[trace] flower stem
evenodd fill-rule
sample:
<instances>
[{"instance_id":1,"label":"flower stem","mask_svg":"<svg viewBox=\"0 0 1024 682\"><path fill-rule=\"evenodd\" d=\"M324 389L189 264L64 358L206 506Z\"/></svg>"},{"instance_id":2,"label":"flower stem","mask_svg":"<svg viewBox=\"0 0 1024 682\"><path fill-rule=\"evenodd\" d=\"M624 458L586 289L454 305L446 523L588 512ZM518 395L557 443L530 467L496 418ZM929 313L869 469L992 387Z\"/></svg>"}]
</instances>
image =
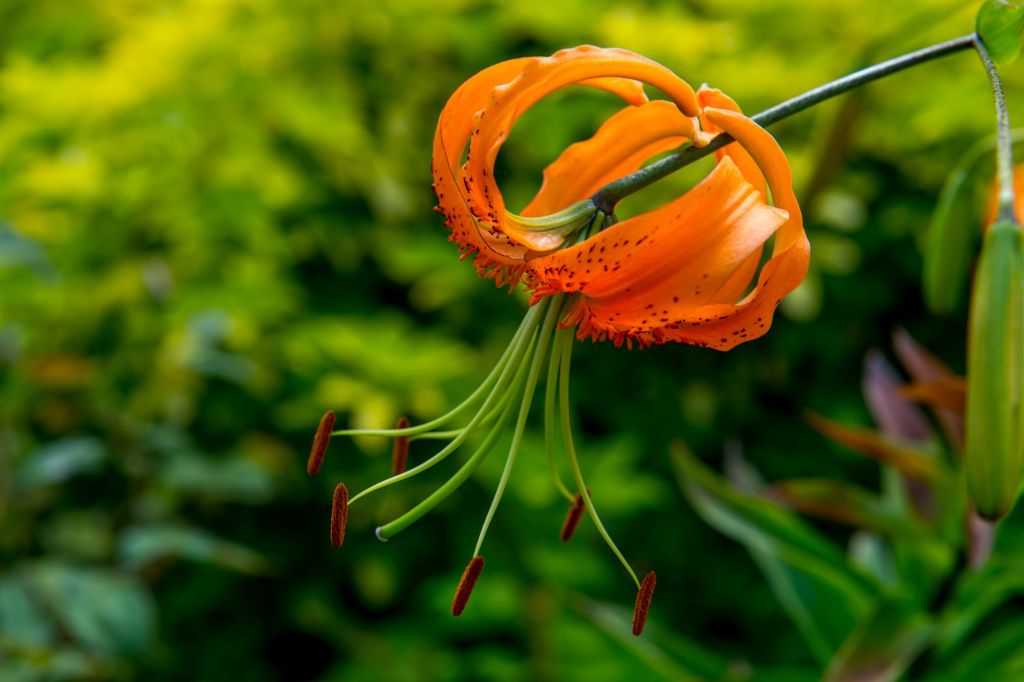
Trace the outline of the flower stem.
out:
<instances>
[{"instance_id":1,"label":"flower stem","mask_svg":"<svg viewBox=\"0 0 1024 682\"><path fill-rule=\"evenodd\" d=\"M998 180L998 220L1015 222L1015 195L1013 183L1013 172L1012 135L1007 105L1003 86L997 70L980 36L973 34L974 45L990 79L994 97L997 117L997 152L996 156Z\"/></svg>"},{"instance_id":2,"label":"flower stem","mask_svg":"<svg viewBox=\"0 0 1024 682\"><path fill-rule=\"evenodd\" d=\"M973 47L977 45L975 35L971 34L923 48L857 71L796 96L761 112L753 116L752 120L762 126L767 126L822 102L873 81L923 63ZM610 214L618 202L627 196L731 143L734 138L724 133L717 136L708 144L702 147L691 146L673 153L631 174L607 184L595 193L591 198L597 209Z\"/></svg>"}]
</instances>

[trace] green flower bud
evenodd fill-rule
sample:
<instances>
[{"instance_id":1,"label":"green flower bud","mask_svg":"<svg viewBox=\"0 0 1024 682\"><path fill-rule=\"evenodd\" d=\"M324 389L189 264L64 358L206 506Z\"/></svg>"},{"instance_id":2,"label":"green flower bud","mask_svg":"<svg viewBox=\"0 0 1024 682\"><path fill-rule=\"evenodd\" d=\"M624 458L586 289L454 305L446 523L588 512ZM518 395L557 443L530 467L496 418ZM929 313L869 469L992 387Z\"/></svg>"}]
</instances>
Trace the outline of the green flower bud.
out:
<instances>
[{"instance_id":1,"label":"green flower bud","mask_svg":"<svg viewBox=\"0 0 1024 682\"><path fill-rule=\"evenodd\" d=\"M982 516L989 519L1000 519L1011 509L1017 497L1024 458L1021 430L1024 423L1021 400L1024 351L1024 291L1024 258L1020 225L1007 221L1000 221L993 225L985 236L974 283L970 314L968 349L968 382L964 463L969 496Z\"/></svg>"}]
</instances>

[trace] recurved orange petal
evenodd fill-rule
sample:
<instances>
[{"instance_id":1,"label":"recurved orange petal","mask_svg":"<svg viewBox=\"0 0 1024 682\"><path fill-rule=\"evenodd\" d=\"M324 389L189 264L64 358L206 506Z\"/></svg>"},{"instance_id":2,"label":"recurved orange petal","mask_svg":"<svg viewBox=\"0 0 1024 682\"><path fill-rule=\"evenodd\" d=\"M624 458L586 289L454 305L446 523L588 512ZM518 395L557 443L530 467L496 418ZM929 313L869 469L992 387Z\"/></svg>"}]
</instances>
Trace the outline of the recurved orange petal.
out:
<instances>
[{"instance_id":1,"label":"recurved orange petal","mask_svg":"<svg viewBox=\"0 0 1024 682\"><path fill-rule=\"evenodd\" d=\"M516 120L541 98L566 86L583 82L605 84L610 78L646 82L664 91L685 115L695 117L701 112L695 93L689 85L664 66L630 51L615 48L604 49L587 45L556 52L550 57L532 59L513 81L493 89L486 104L477 114L477 133L471 143L466 168L472 201L479 202L484 213L495 221L506 208L491 171L498 153Z\"/></svg>"},{"instance_id":2,"label":"recurved orange petal","mask_svg":"<svg viewBox=\"0 0 1024 682\"><path fill-rule=\"evenodd\" d=\"M643 345L677 341L725 350L766 333L777 305L806 275L809 250L786 159L772 136L738 112L711 108L704 111L707 121L736 138L769 187L776 207L767 206L763 197L741 172L734 159L743 155L723 154L717 167L707 179L670 204L607 229L581 244L532 261L536 298L559 291L580 294L562 324L579 324L578 337ZM752 292L746 293L755 275L762 246L774 233L775 243L772 256L765 265Z\"/></svg>"},{"instance_id":3,"label":"recurved orange petal","mask_svg":"<svg viewBox=\"0 0 1024 682\"><path fill-rule=\"evenodd\" d=\"M668 94L686 116L695 117L700 111L693 89L664 66L629 51L584 46L558 52L550 57L513 60L486 69L469 80L452 96L441 115L435 137L433 172L441 210L452 230L451 239L460 245L463 255L475 255L475 264L481 275L495 278L499 284L517 282L525 268L524 262L535 254L507 229L504 202L493 176L493 165L499 149L517 118L539 99L565 86L579 84L601 88L617 94L630 104L639 105L647 101L642 82L650 83ZM469 146L466 164L460 161Z\"/></svg>"},{"instance_id":4,"label":"recurved orange petal","mask_svg":"<svg viewBox=\"0 0 1024 682\"><path fill-rule=\"evenodd\" d=\"M735 308L734 274L789 217L784 211L767 206L729 158L725 158L704 181L676 200L656 210L619 223L580 244L533 261L537 295L560 291L580 294L564 323L579 323L578 336L646 344L673 341L703 343L694 334L702 325L717 322L706 317L703 309L722 303L723 288L732 288L724 305ZM751 330L706 345L731 347L755 332Z\"/></svg>"},{"instance_id":5,"label":"recurved orange petal","mask_svg":"<svg viewBox=\"0 0 1024 682\"><path fill-rule=\"evenodd\" d=\"M526 216L537 216L553 213L590 196L606 184L637 170L647 159L692 140L696 134L694 119L684 115L669 101L657 100L622 109L606 121L591 138L570 146L551 164L545 169L543 183L537 195L520 213Z\"/></svg>"},{"instance_id":6,"label":"recurved orange petal","mask_svg":"<svg viewBox=\"0 0 1024 682\"><path fill-rule=\"evenodd\" d=\"M745 178L767 198L766 187L764 176L756 162L746 150L738 142L730 144L715 152L716 159L720 160L726 156L731 157L743 174ZM697 97L702 109L713 108L737 112L741 112L739 105L731 98L718 89L708 87L705 83L697 92ZM706 133L718 133L723 130L705 115L701 115L701 129Z\"/></svg>"},{"instance_id":7,"label":"recurved orange petal","mask_svg":"<svg viewBox=\"0 0 1024 682\"><path fill-rule=\"evenodd\" d=\"M434 189L439 201L438 209L444 216L451 231L450 240L460 245L462 255L486 254L481 264L491 268L500 285L508 280L517 281L524 268L526 250L503 235L481 225L466 197L460 168L463 155L474 125L472 113L481 106L492 89L514 78L530 59L525 58L505 61L487 68L476 74L460 86L449 99L440 115L434 138L432 166Z\"/></svg>"},{"instance_id":8,"label":"recurved orange petal","mask_svg":"<svg viewBox=\"0 0 1024 682\"><path fill-rule=\"evenodd\" d=\"M795 245L803 254L805 271L809 255L809 247L803 227L802 216L792 185L792 175L787 159L775 139L765 130L741 113L727 109L705 108L701 118L732 136L744 149L756 163L764 177L771 192L773 205L788 212L790 217L785 226L780 229L773 251L773 255L780 255Z\"/></svg>"}]
</instances>

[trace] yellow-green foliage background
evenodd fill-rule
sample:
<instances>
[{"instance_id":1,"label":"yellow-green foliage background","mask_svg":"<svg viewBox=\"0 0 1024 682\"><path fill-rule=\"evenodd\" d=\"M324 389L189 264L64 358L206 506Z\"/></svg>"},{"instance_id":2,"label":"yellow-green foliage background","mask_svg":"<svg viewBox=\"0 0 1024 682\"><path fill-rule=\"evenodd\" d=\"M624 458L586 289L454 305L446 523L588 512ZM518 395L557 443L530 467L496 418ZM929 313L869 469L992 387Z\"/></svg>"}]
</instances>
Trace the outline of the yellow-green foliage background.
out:
<instances>
[{"instance_id":1,"label":"yellow-green foliage background","mask_svg":"<svg viewBox=\"0 0 1024 682\"><path fill-rule=\"evenodd\" d=\"M374 525L433 490L444 467L352 512L345 548L332 552L326 536L331 489L338 479L358 490L388 473L388 445L375 440L334 441L322 477L308 481L302 471L312 432L323 410L336 409L343 425L388 426L400 413L427 420L471 390L494 362L526 304L496 289L458 261L433 208L429 156L434 124L446 97L468 76L497 61L583 43L629 48L659 60L693 83L721 87L752 113L862 65L972 30L974 7L958 2L744 0L499 2L467 0L1 0L0 5L0 677L6 680L64 679L237 680L632 679L767 672L775 680L816 679L823 664L800 638L743 548L704 525L687 504L672 475L666 443L680 437L717 469L723 443L739 444L767 477L829 475L875 485L876 466L833 447L804 424L804 409L867 424L859 383L862 357L901 324L962 371L965 314L930 318L920 300L920 243L940 184L960 153L995 127L990 91L978 58L966 52L919 68L772 127L791 159L814 251L813 270L766 338L727 354L676 346L635 353L587 343L578 348L573 380L582 461L610 529L639 570L656 569L660 577L651 618L657 644L620 636L635 591L587 524L569 546L557 541L564 508L549 484L535 424L485 548L488 566L465 616L455 621L447 608L502 465L500 451L441 509L385 546L373 538ZM501 158L503 188L515 204L537 187L542 168L567 144L587 136L617 104L600 93L572 92L545 102L518 125ZM693 179L693 171L630 200L627 213L672 195ZM1005 72L1013 111L1024 116L1024 72L1013 66ZM850 533L840 525L818 525L840 545Z\"/></svg>"}]
</instances>

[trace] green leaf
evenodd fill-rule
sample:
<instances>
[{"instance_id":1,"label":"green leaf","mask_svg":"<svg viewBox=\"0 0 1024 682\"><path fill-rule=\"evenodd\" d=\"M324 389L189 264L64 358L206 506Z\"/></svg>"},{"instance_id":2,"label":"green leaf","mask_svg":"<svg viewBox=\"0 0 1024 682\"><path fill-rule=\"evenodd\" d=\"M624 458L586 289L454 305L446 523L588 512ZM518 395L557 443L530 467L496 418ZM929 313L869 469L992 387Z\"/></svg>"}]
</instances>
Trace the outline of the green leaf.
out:
<instances>
[{"instance_id":1,"label":"green leaf","mask_svg":"<svg viewBox=\"0 0 1024 682\"><path fill-rule=\"evenodd\" d=\"M923 267L923 290L925 302L929 310L936 314L947 314L953 312L962 304L980 228L979 221L972 213L970 174L966 168L958 167L948 176L939 196L938 203L932 215L926 236Z\"/></svg>"},{"instance_id":2,"label":"green leaf","mask_svg":"<svg viewBox=\"0 0 1024 682\"><path fill-rule=\"evenodd\" d=\"M664 675L666 679L696 682L700 680L725 678L729 671L729 662L711 653L706 649L670 631L651 626L645 637L639 638L632 635L632 612L624 608L588 599L582 596L571 600L572 607L585 618L645 663L652 670Z\"/></svg>"},{"instance_id":3,"label":"green leaf","mask_svg":"<svg viewBox=\"0 0 1024 682\"><path fill-rule=\"evenodd\" d=\"M977 640L971 642L970 646L963 649L959 655L938 668L941 672L928 679L938 682L976 682L980 680L1006 681L1024 679L1024 622L1018 619L1009 621Z\"/></svg>"},{"instance_id":4,"label":"green leaf","mask_svg":"<svg viewBox=\"0 0 1024 682\"><path fill-rule=\"evenodd\" d=\"M237 456L219 459L188 452L177 452L166 462L160 478L161 483L177 491L210 499L235 501L256 504L267 501L273 493L273 479L271 473L252 460Z\"/></svg>"},{"instance_id":5,"label":"green leaf","mask_svg":"<svg viewBox=\"0 0 1024 682\"><path fill-rule=\"evenodd\" d=\"M848 564L844 552L792 513L767 500L738 492L700 462L680 443L675 443L672 450L673 460L684 491L699 514L711 525L744 545L765 575L771 588L817 658L827 662L857 624L869 611L877 584Z\"/></svg>"},{"instance_id":6,"label":"green leaf","mask_svg":"<svg viewBox=\"0 0 1024 682\"><path fill-rule=\"evenodd\" d=\"M168 558L178 558L213 564L231 570L247 573L262 573L268 570L267 563L263 557L247 547L221 539L201 529L174 525L154 524L136 526L125 530L119 545L119 556L122 563L131 569L139 569L157 561Z\"/></svg>"},{"instance_id":7,"label":"green leaf","mask_svg":"<svg viewBox=\"0 0 1024 682\"><path fill-rule=\"evenodd\" d=\"M844 643L828 668L825 678L826 682L887 682L898 679L928 643L934 631L934 626L928 617L920 612L908 601L901 599L889 599L883 598L872 612Z\"/></svg>"},{"instance_id":8,"label":"green leaf","mask_svg":"<svg viewBox=\"0 0 1024 682\"><path fill-rule=\"evenodd\" d=\"M29 591L25 571L16 569L0 578L0 639L28 647L40 647L53 643L56 635L55 628L39 602Z\"/></svg>"},{"instance_id":9,"label":"green leaf","mask_svg":"<svg viewBox=\"0 0 1024 682\"><path fill-rule=\"evenodd\" d=\"M1024 593L1024 572L1020 563L994 559L980 571L967 574L960 582L954 596L942 617L939 634L936 639L936 655L938 661L948 661L983 621L988 616L1009 600Z\"/></svg>"},{"instance_id":10,"label":"green leaf","mask_svg":"<svg viewBox=\"0 0 1024 682\"><path fill-rule=\"evenodd\" d=\"M1018 56L1021 45L1021 35L1024 30L1024 3L1019 0L986 0L979 10L976 21L976 31L981 37L992 59L998 64L1006 64L1011 62Z\"/></svg>"},{"instance_id":11,"label":"green leaf","mask_svg":"<svg viewBox=\"0 0 1024 682\"><path fill-rule=\"evenodd\" d=\"M45 605L48 612L54 614L61 627L85 648L96 653L137 657L148 647L155 629L155 607L150 593L132 578L115 572L52 562L33 564L28 570L32 591Z\"/></svg>"},{"instance_id":12,"label":"green leaf","mask_svg":"<svg viewBox=\"0 0 1024 682\"><path fill-rule=\"evenodd\" d=\"M37 242L14 230L10 224L4 221L0 221L0 269L19 267L26 267L31 269L41 276L54 277L56 272L42 245Z\"/></svg>"},{"instance_id":13,"label":"green leaf","mask_svg":"<svg viewBox=\"0 0 1024 682\"><path fill-rule=\"evenodd\" d=\"M923 248L923 291L926 304L930 311L937 314L952 313L962 305L970 276L971 267L982 231L981 218L975 201L977 181L988 181L988 173L979 171L979 165L989 160L996 149L997 137L993 134L979 140L969 147L946 178L926 233ZM1011 138L1016 145L1024 139L1024 130L1012 129ZM913 372L913 367L904 363Z\"/></svg>"},{"instance_id":14,"label":"green leaf","mask_svg":"<svg viewBox=\"0 0 1024 682\"><path fill-rule=\"evenodd\" d=\"M19 489L26 490L46 485L61 483L79 474L97 470L105 456L103 443L95 437L73 437L55 441L41 448L29 456L17 470L15 479Z\"/></svg>"},{"instance_id":15,"label":"green leaf","mask_svg":"<svg viewBox=\"0 0 1024 682\"><path fill-rule=\"evenodd\" d=\"M923 529L919 523L887 505L876 495L859 487L839 481L824 479L793 479L773 484L770 489L773 496L777 496L797 510L805 514L878 532L890 536L916 537Z\"/></svg>"}]
</instances>

